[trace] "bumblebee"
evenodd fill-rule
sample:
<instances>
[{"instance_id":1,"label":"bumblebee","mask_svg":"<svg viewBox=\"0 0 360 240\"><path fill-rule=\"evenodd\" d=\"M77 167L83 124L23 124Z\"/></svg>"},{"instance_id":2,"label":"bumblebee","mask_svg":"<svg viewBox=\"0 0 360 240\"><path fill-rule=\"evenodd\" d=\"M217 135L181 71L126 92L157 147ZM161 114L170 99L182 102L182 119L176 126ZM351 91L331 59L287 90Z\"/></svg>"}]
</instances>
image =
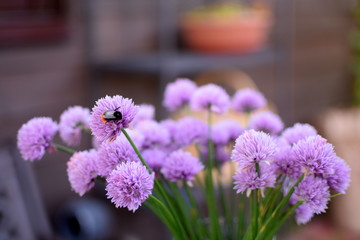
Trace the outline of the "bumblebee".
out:
<instances>
[{"instance_id":1,"label":"bumblebee","mask_svg":"<svg viewBox=\"0 0 360 240\"><path fill-rule=\"evenodd\" d=\"M107 122L111 121L120 120L122 119L122 113L118 111L117 110L117 109L113 110L110 110L105 112L101 115L101 119L103 122Z\"/></svg>"}]
</instances>

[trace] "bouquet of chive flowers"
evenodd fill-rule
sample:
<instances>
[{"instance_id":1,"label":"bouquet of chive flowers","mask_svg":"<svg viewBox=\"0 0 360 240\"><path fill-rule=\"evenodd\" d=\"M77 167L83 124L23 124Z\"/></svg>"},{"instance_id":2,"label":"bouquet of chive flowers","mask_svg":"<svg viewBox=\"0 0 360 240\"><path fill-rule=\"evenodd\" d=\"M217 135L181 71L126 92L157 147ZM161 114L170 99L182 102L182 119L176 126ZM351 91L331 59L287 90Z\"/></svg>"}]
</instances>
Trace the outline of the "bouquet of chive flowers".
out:
<instances>
[{"instance_id":1,"label":"bouquet of chive flowers","mask_svg":"<svg viewBox=\"0 0 360 240\"><path fill-rule=\"evenodd\" d=\"M106 181L106 196L117 207L124 207L134 212L143 204L150 209L168 228L175 240L189 239L193 240L252 239L260 240L272 239L284 222L294 215L297 224L305 224L316 214L324 213L331 198L345 193L350 181L350 168L334 151L333 146L320 136L312 125L298 123L284 130L283 122L279 116L265 109L267 101L259 91L248 89L239 89L231 99L222 87L212 84L199 86L187 79L178 79L166 87L163 104L168 110L173 111L181 109L189 114L177 121L169 119L160 122L154 121L154 107L150 105L135 106L132 100L118 95L99 99L91 110L78 106L70 107L61 115L58 123L47 117L39 117L31 119L18 130L18 147L24 159L31 161L39 160L47 153L52 153L58 150L70 154L67 169L68 178L72 189L81 196L92 189L98 180ZM82 151L76 151L70 148L79 145L83 133L90 133L94 136L93 149ZM242 122L231 119L224 119L214 122L215 116L224 114L229 108L241 118ZM67 147L53 142L54 135L59 132L61 138ZM207 122L193 116L195 111L202 111ZM230 181L224 181L225 176L230 176Z\"/></svg>"}]
</instances>

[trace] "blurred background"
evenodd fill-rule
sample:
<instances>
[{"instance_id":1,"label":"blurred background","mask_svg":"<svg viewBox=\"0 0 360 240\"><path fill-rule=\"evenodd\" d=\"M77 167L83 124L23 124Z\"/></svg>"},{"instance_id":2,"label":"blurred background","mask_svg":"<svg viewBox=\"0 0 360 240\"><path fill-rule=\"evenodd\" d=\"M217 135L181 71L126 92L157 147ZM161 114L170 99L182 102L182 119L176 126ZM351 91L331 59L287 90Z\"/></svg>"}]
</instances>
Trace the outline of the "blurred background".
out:
<instances>
[{"instance_id":1,"label":"blurred background","mask_svg":"<svg viewBox=\"0 0 360 240\"><path fill-rule=\"evenodd\" d=\"M0 239L123 239L127 240L148 239L169 239L169 234L154 216L144 208L134 214L122 209L117 209L106 200L101 183L82 199L71 191L66 174L66 163L68 156L58 153L46 156L43 160L31 164L22 161L15 147L17 131L23 123L35 116L49 116L55 119L70 105L81 105L91 108L95 100L102 96L118 94L133 98L136 103L150 103L157 107L157 119L168 116L161 106L162 93L166 84L179 76L201 81L234 82L240 86L256 85L275 106L287 127L296 122L308 122L315 125L319 130L335 147L338 154L345 159L352 168L352 184L347 195L333 200L329 211L283 239L360 239L360 213L356 204L359 200L360 167L358 163L360 135L360 114L357 105L360 94L360 35L357 31L360 22L359 3L354 0L263 0L226 1L184 0L91 0L75 1L53 0L1 0L0 5L0 209ZM90 140L81 147L86 148Z\"/></svg>"}]
</instances>

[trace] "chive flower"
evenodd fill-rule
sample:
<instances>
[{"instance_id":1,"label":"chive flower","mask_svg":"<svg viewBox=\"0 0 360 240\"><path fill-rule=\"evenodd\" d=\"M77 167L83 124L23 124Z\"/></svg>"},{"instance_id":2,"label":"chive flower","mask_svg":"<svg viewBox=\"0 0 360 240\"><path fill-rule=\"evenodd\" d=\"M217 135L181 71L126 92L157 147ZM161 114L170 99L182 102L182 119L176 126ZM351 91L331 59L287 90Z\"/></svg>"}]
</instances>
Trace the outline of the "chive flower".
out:
<instances>
[{"instance_id":1,"label":"chive flower","mask_svg":"<svg viewBox=\"0 0 360 240\"><path fill-rule=\"evenodd\" d=\"M277 145L273 138L269 135L263 132L259 132L252 129L246 131L236 139L235 145L232 154L232 160L238 163L238 168L243 169L254 166L258 163L264 162L269 164L272 160L278 149Z\"/></svg>"},{"instance_id":2,"label":"chive flower","mask_svg":"<svg viewBox=\"0 0 360 240\"><path fill-rule=\"evenodd\" d=\"M88 108L84 108L80 106L74 106L70 107L62 113L60 117L59 128L59 133L61 138L67 145L72 146L78 146L81 141L81 137L83 129L89 129L90 111Z\"/></svg>"},{"instance_id":3,"label":"chive flower","mask_svg":"<svg viewBox=\"0 0 360 240\"><path fill-rule=\"evenodd\" d=\"M67 163L67 171L68 177L72 190L81 196L83 196L87 192L94 187L94 182L97 175L97 170L96 163L98 156L98 154L96 150L93 149L88 151L77 152L72 155L70 159Z\"/></svg>"},{"instance_id":4,"label":"chive flower","mask_svg":"<svg viewBox=\"0 0 360 240\"><path fill-rule=\"evenodd\" d=\"M253 89L247 88L243 89L241 89L237 91L233 97L232 102L232 107L234 111L239 112L247 113L252 112L266 106L267 102L264 96L258 91Z\"/></svg>"},{"instance_id":5,"label":"chive flower","mask_svg":"<svg viewBox=\"0 0 360 240\"><path fill-rule=\"evenodd\" d=\"M292 145L305 138L311 136L316 136L317 134L317 132L315 128L309 124L295 123L294 126L288 128L284 130L281 136L284 139L288 142L288 144Z\"/></svg>"},{"instance_id":6,"label":"chive flower","mask_svg":"<svg viewBox=\"0 0 360 240\"><path fill-rule=\"evenodd\" d=\"M51 150L51 144L54 136L58 130L58 124L48 117L37 117L30 120L26 123L22 125L17 134L17 146L20 151L22 158L29 161L40 160L44 156L46 152Z\"/></svg>"},{"instance_id":7,"label":"chive flower","mask_svg":"<svg viewBox=\"0 0 360 240\"><path fill-rule=\"evenodd\" d=\"M257 131L262 131L271 135L276 135L280 133L283 129L284 128L284 124L280 117L277 115L269 111L261 111L263 112L258 112L251 116L249 123L249 127Z\"/></svg>"},{"instance_id":8,"label":"chive flower","mask_svg":"<svg viewBox=\"0 0 360 240\"><path fill-rule=\"evenodd\" d=\"M150 174L144 165L139 162L122 162L116 169L112 171L107 179L106 192L107 198L111 200L111 202L115 204L116 207L125 207L129 210L135 212L148 197L151 193L154 185L154 173Z\"/></svg>"},{"instance_id":9,"label":"chive flower","mask_svg":"<svg viewBox=\"0 0 360 240\"><path fill-rule=\"evenodd\" d=\"M217 85L213 84L208 84L198 88L193 95L190 104L191 109L195 111L203 110L207 110L209 109L213 112L218 113L216 114L221 114L225 113L228 109L230 104L230 98L226 91L221 87Z\"/></svg>"},{"instance_id":10,"label":"chive flower","mask_svg":"<svg viewBox=\"0 0 360 240\"><path fill-rule=\"evenodd\" d=\"M304 139L297 142L293 147L294 156L295 158L305 170L306 175L313 174L319 177L326 178L334 173L333 167L337 157L334 151L333 145L327 142L327 140L318 135L316 136L310 136Z\"/></svg>"},{"instance_id":11,"label":"chive flower","mask_svg":"<svg viewBox=\"0 0 360 240\"><path fill-rule=\"evenodd\" d=\"M175 182L181 180L189 181L193 181L196 174L204 168L199 159L191 155L191 153L182 150L178 150L173 152L167 157L161 170L161 172L169 181Z\"/></svg>"},{"instance_id":12,"label":"chive flower","mask_svg":"<svg viewBox=\"0 0 360 240\"><path fill-rule=\"evenodd\" d=\"M105 142L101 144L99 150L99 154L98 161L96 161L98 171L99 175L106 178L117 166L123 162L140 161L137 155L134 150L130 144L125 138L119 138L114 141L110 143Z\"/></svg>"},{"instance_id":13,"label":"chive flower","mask_svg":"<svg viewBox=\"0 0 360 240\"><path fill-rule=\"evenodd\" d=\"M191 98L197 87L195 83L192 81L188 79L184 78L180 78L175 81L176 82L169 83L166 87L164 94L163 106L167 108L170 111L174 111L188 104L189 104Z\"/></svg>"},{"instance_id":14,"label":"chive flower","mask_svg":"<svg viewBox=\"0 0 360 240\"><path fill-rule=\"evenodd\" d=\"M138 111L138 107L134 105L132 100L118 95L111 97L107 96L96 101L96 103L92 110L89 125L91 129L94 136L101 142L106 141L114 141L121 133L121 129L128 128L131 122L134 118ZM113 120L105 120L103 116L107 111L116 111L122 114L120 118Z\"/></svg>"}]
</instances>

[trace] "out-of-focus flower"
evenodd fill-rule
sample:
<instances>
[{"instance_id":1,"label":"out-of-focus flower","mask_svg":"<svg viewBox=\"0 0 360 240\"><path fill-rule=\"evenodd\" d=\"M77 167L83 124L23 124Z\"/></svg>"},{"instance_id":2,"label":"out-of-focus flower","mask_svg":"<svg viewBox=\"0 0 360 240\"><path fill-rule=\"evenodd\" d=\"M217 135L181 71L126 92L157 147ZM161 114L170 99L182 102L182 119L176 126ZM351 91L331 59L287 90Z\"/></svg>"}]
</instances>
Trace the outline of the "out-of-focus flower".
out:
<instances>
[{"instance_id":1,"label":"out-of-focus flower","mask_svg":"<svg viewBox=\"0 0 360 240\"><path fill-rule=\"evenodd\" d=\"M207 140L208 132L208 128L206 123L198 119L191 117L185 117L176 122L176 128L173 134L174 141L178 148L181 148L189 146L189 145L197 143L201 141L205 141L206 138Z\"/></svg>"},{"instance_id":2,"label":"out-of-focus flower","mask_svg":"<svg viewBox=\"0 0 360 240\"><path fill-rule=\"evenodd\" d=\"M134 119L132 122L133 126L135 126L140 122L148 120L153 120L155 115L155 109L153 105L147 104L143 104L139 105L139 110L137 114L136 114Z\"/></svg>"},{"instance_id":3,"label":"out-of-focus flower","mask_svg":"<svg viewBox=\"0 0 360 240\"><path fill-rule=\"evenodd\" d=\"M175 137L175 133L177 128L177 122L171 119L167 119L162 121L158 124L160 124L162 128L164 128L168 131L169 135L169 143L165 146L164 147L167 151L171 152L176 150L179 149L178 144Z\"/></svg>"},{"instance_id":4,"label":"out-of-focus flower","mask_svg":"<svg viewBox=\"0 0 360 240\"><path fill-rule=\"evenodd\" d=\"M215 147L215 159L217 162L224 163L229 161L230 159L230 152L227 148L226 146L222 145L218 145L216 146Z\"/></svg>"},{"instance_id":5,"label":"out-of-focus flower","mask_svg":"<svg viewBox=\"0 0 360 240\"><path fill-rule=\"evenodd\" d=\"M243 169L255 166L256 163L262 163L260 162L270 163L277 151L277 146L275 142L271 136L263 132L259 132L252 129L246 131L236 139L235 145L232 154L232 160L238 163L238 168Z\"/></svg>"},{"instance_id":6,"label":"out-of-focus flower","mask_svg":"<svg viewBox=\"0 0 360 240\"><path fill-rule=\"evenodd\" d=\"M140 161L137 155L130 144L126 139L119 138L114 141L110 143L105 142L100 146L99 150L99 156L96 162L97 167L99 175L106 178L120 163L125 162L136 161Z\"/></svg>"},{"instance_id":7,"label":"out-of-focus flower","mask_svg":"<svg viewBox=\"0 0 360 240\"><path fill-rule=\"evenodd\" d=\"M244 130L238 122L234 120L230 119L226 119L219 122L214 125L212 129L212 139L215 145L225 145L232 141L234 141L242 134Z\"/></svg>"},{"instance_id":8,"label":"out-of-focus flower","mask_svg":"<svg viewBox=\"0 0 360 240\"><path fill-rule=\"evenodd\" d=\"M317 135L317 133L316 129L312 126L308 124L305 124L297 123L293 126L284 130L281 136L283 138L291 145L295 144L296 143L300 140L307 138L309 136L313 136Z\"/></svg>"},{"instance_id":9,"label":"out-of-focus flower","mask_svg":"<svg viewBox=\"0 0 360 240\"><path fill-rule=\"evenodd\" d=\"M57 133L58 129L58 124L48 117L38 117L30 120L26 123L22 125L18 132L17 137L17 145L24 160L31 160L29 161L39 160L43 157L47 150L51 149L51 143L55 134Z\"/></svg>"},{"instance_id":10,"label":"out-of-focus flower","mask_svg":"<svg viewBox=\"0 0 360 240\"><path fill-rule=\"evenodd\" d=\"M350 183L350 168L342 158L337 157L335 160L333 167L334 171L334 173L328 176L327 181L327 182L330 187L331 188L340 193L345 194L346 191Z\"/></svg>"},{"instance_id":11,"label":"out-of-focus flower","mask_svg":"<svg viewBox=\"0 0 360 240\"><path fill-rule=\"evenodd\" d=\"M237 91L233 97L232 102L232 107L235 111L240 112L251 112L263 107L266 106L267 102L264 96L259 92L253 89L245 88L247 89L242 89Z\"/></svg>"},{"instance_id":12,"label":"out-of-focus flower","mask_svg":"<svg viewBox=\"0 0 360 240\"><path fill-rule=\"evenodd\" d=\"M175 82L169 83L166 87L164 95L163 105L170 111L174 111L184 106L189 103L191 98L197 87L195 83L189 79L185 79L181 78L182 79L177 79Z\"/></svg>"},{"instance_id":13,"label":"out-of-focus flower","mask_svg":"<svg viewBox=\"0 0 360 240\"><path fill-rule=\"evenodd\" d=\"M199 159L191 155L191 153L182 150L178 150L173 152L167 157L162 169L161 170L162 174L169 180L175 182L181 180L190 181L194 180L194 176L200 171L204 168Z\"/></svg>"},{"instance_id":14,"label":"out-of-focus flower","mask_svg":"<svg viewBox=\"0 0 360 240\"><path fill-rule=\"evenodd\" d=\"M258 131L262 131L271 135L276 135L281 132L284 127L284 125L280 117L277 115L269 111L262 111L264 112L259 112L254 114L251 118L249 124L250 128L251 128Z\"/></svg>"},{"instance_id":15,"label":"out-of-focus flower","mask_svg":"<svg viewBox=\"0 0 360 240\"><path fill-rule=\"evenodd\" d=\"M166 157L168 153L160 149L147 149L142 152L142 155L148 165L151 169L152 170L156 172L159 172L163 165Z\"/></svg>"},{"instance_id":16,"label":"out-of-focus flower","mask_svg":"<svg viewBox=\"0 0 360 240\"><path fill-rule=\"evenodd\" d=\"M258 189L263 189L267 187L274 187L274 185L276 181L276 176L274 171L272 167L266 164L262 163L258 165L260 170L258 174L255 166L245 169L239 169L235 174L233 178L234 178L234 185L235 183L234 189L235 189L237 193L243 193L246 189L248 197L251 190Z\"/></svg>"},{"instance_id":17,"label":"out-of-focus flower","mask_svg":"<svg viewBox=\"0 0 360 240\"><path fill-rule=\"evenodd\" d=\"M94 185L94 181L97 176L97 170L96 163L98 156L97 150L93 150L78 152L74 153L70 159L67 163L67 172L69 181L73 190L74 191L81 196L82 196L91 189Z\"/></svg>"},{"instance_id":18,"label":"out-of-focus flower","mask_svg":"<svg viewBox=\"0 0 360 240\"><path fill-rule=\"evenodd\" d=\"M80 106L74 106L70 107L61 114L60 118L59 127L59 131L61 139L67 144L71 146L79 146L81 139L81 134L83 129L89 129L90 111L88 108L84 108Z\"/></svg>"},{"instance_id":19,"label":"out-of-focus flower","mask_svg":"<svg viewBox=\"0 0 360 240\"><path fill-rule=\"evenodd\" d=\"M111 141L115 140L117 136L121 134L121 129L128 128L131 122L134 118L138 111L138 107L134 105L132 100L118 95L111 97L107 96L98 100L92 110L89 125L91 129L94 136L101 142L106 140ZM109 111L114 112L118 112L121 114L121 118L114 120L110 120L108 121L104 120L104 114Z\"/></svg>"},{"instance_id":20,"label":"out-of-focus flower","mask_svg":"<svg viewBox=\"0 0 360 240\"><path fill-rule=\"evenodd\" d=\"M193 95L193 96L190 103L191 108L196 111L201 110L207 110L209 109L213 112L218 113L216 114L221 114L225 113L228 109L230 104L230 98L226 91L221 87L217 85L213 84L208 84L198 88Z\"/></svg>"},{"instance_id":21,"label":"out-of-focus flower","mask_svg":"<svg viewBox=\"0 0 360 240\"><path fill-rule=\"evenodd\" d=\"M123 162L113 171L112 171L107 179L106 192L107 190L107 196L116 207L127 207L131 211L135 212L148 197L151 193L154 185L154 173L150 174L144 165L138 162Z\"/></svg>"},{"instance_id":22,"label":"out-of-focus flower","mask_svg":"<svg viewBox=\"0 0 360 240\"><path fill-rule=\"evenodd\" d=\"M333 167L335 162L336 156L332 145L327 142L327 140L318 135L316 136L310 136L304 139L299 141L293 146L293 150L295 159L299 162L301 166L305 168L306 174L314 174L315 176L319 176L323 178L326 178L334 173Z\"/></svg>"},{"instance_id":23,"label":"out-of-focus flower","mask_svg":"<svg viewBox=\"0 0 360 240\"><path fill-rule=\"evenodd\" d=\"M137 131L144 136L143 144L143 148L147 148L162 147L167 145L170 141L170 137L169 133L166 129L161 127L161 126L158 122L151 120L147 120L149 121L144 121L138 124L136 128Z\"/></svg>"}]
</instances>

